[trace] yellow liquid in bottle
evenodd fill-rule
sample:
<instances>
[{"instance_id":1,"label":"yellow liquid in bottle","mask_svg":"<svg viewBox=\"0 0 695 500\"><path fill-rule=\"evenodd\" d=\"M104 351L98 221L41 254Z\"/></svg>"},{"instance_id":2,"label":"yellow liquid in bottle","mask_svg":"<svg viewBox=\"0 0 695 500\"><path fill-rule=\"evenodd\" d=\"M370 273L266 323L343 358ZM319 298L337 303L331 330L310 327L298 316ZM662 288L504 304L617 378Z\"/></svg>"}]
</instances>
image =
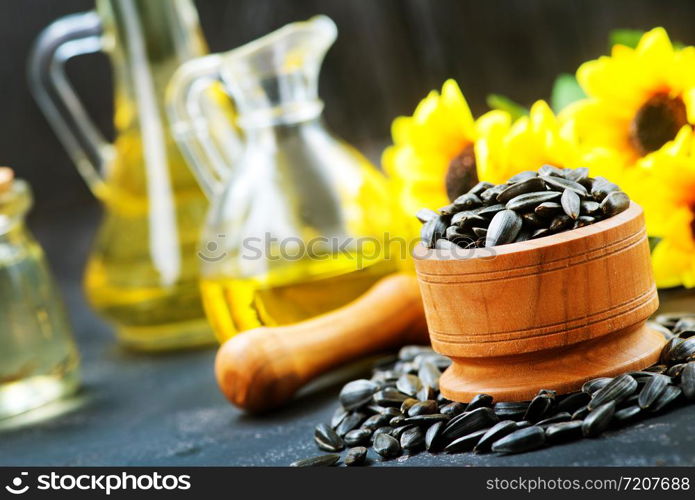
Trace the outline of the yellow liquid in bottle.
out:
<instances>
[{"instance_id":1,"label":"yellow liquid in bottle","mask_svg":"<svg viewBox=\"0 0 695 500\"><path fill-rule=\"evenodd\" d=\"M132 129L119 135L116 144L116 153L104 193L105 213L86 271L85 285L89 302L99 314L116 326L120 338L126 345L145 350L175 348L212 343L214 338L204 316L198 280L200 263L197 253L199 236L207 208L207 202L168 134L166 145L169 184L154 200L148 186L147 167L143 164L142 140L138 130Z\"/></svg>"},{"instance_id":2,"label":"yellow liquid in bottle","mask_svg":"<svg viewBox=\"0 0 695 500\"><path fill-rule=\"evenodd\" d=\"M293 266L293 272L301 272L313 267L313 278L293 279L287 276L273 275L260 279L231 280L223 278L217 279L202 279L201 285L206 313L217 336L221 342L244 330L262 326L274 326L290 324L317 316L343 306L360 296L382 277L395 271L396 264L392 261L382 260L356 270L353 261L351 270L347 270L343 262L330 266L323 266L323 273L317 273L316 264L308 262L299 271Z\"/></svg>"}]
</instances>

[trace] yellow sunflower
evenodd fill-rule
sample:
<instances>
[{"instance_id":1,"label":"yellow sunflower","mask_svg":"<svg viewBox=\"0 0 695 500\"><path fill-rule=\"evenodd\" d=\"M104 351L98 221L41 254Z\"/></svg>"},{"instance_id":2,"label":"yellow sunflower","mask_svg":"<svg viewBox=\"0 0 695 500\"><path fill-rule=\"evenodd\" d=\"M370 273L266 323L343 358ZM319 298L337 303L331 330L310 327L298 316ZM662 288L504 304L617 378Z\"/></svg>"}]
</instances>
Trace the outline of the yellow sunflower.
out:
<instances>
[{"instance_id":1,"label":"yellow sunflower","mask_svg":"<svg viewBox=\"0 0 695 500\"><path fill-rule=\"evenodd\" d=\"M624 186L631 195L645 210L649 234L661 238L653 252L652 258L657 287L671 287L681 285L688 287L695 287L695 137L690 127L685 126L674 139L659 150L644 157L624 179Z\"/></svg>"},{"instance_id":2,"label":"yellow sunflower","mask_svg":"<svg viewBox=\"0 0 695 500\"><path fill-rule=\"evenodd\" d=\"M478 182L474 149L478 135L477 124L460 89L454 80L447 80L442 87L441 93L433 91L419 103L413 115L408 117L402 116L395 119L392 125L393 144L384 151L382 158L383 167L391 180L402 209L410 216L423 207L439 208ZM485 127L492 133L499 123L506 127L511 120L506 112L494 111L484 118Z\"/></svg>"},{"instance_id":3,"label":"yellow sunflower","mask_svg":"<svg viewBox=\"0 0 695 500\"><path fill-rule=\"evenodd\" d=\"M481 179L496 183L503 183L511 176L526 170L536 170L544 164L549 164L560 167L574 167L581 166L579 153L572 135L572 130L557 118L545 101L539 100L531 106L529 114L518 119L506 128L500 125L492 132L481 126L481 132L476 149L478 161L478 171Z\"/></svg>"},{"instance_id":4,"label":"yellow sunflower","mask_svg":"<svg viewBox=\"0 0 695 500\"><path fill-rule=\"evenodd\" d=\"M395 118L392 127L393 145L384 150L381 163L389 176L402 211L411 216L424 207L436 209L445 205L480 181L500 183L522 170L535 170L546 163L562 166L576 166L577 151L558 120L544 101L539 101L532 106L530 113L514 122L506 111L493 110L475 120L463 95L455 81L447 79L440 93L434 90L420 102L412 116Z\"/></svg>"},{"instance_id":5,"label":"yellow sunflower","mask_svg":"<svg viewBox=\"0 0 695 500\"><path fill-rule=\"evenodd\" d=\"M622 167L629 167L640 158L659 149L666 143L674 139L678 132L684 125L695 123L695 47L674 49L665 30L661 28L656 28L644 34L635 49L620 44L614 46L610 55L584 63L577 71L577 80L588 97L569 107L563 114L568 116L570 125L582 145L589 149L600 148L613 152Z\"/></svg>"}]
</instances>

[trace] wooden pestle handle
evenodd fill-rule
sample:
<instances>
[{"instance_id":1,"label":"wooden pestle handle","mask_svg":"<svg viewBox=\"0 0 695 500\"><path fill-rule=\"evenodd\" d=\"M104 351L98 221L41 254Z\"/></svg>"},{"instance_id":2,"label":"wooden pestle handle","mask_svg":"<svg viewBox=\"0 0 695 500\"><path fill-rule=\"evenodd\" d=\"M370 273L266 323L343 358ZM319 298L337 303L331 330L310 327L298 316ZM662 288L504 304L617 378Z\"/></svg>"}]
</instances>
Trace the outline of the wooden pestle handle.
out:
<instances>
[{"instance_id":1,"label":"wooden pestle handle","mask_svg":"<svg viewBox=\"0 0 695 500\"><path fill-rule=\"evenodd\" d=\"M292 325L277 327L263 327L244 332L226 341L218 350L215 366L216 377L221 390L232 403L251 412L259 412L279 406L291 399L298 389L317 376L335 367L363 356L398 347L410 343L429 344L429 340L422 303L416 277L410 274L400 273L383 278L363 295L345 306L329 313Z\"/></svg>"}]
</instances>

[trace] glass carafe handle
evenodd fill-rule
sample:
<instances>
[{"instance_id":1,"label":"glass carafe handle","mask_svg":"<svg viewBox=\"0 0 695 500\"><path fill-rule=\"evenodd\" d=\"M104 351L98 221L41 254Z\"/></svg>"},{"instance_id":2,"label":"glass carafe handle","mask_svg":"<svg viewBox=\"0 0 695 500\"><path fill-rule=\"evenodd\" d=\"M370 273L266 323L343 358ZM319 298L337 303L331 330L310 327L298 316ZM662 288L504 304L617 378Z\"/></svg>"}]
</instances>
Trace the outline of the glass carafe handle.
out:
<instances>
[{"instance_id":1,"label":"glass carafe handle","mask_svg":"<svg viewBox=\"0 0 695 500\"><path fill-rule=\"evenodd\" d=\"M207 196L212 199L224 184L233 161L241 154L243 143L234 122L230 99L223 89L220 77L221 56L214 54L186 62L175 72L167 88L166 97L167 110L172 131L181 150Z\"/></svg>"},{"instance_id":2,"label":"glass carafe handle","mask_svg":"<svg viewBox=\"0 0 695 500\"><path fill-rule=\"evenodd\" d=\"M92 121L67 78L65 71L65 63L75 56L102 51L102 28L100 18L96 12L91 11L66 16L57 20L44 29L37 40L30 55L28 68L30 86L40 107L81 174L96 196L101 198L106 195L105 184L102 176L113 157L113 146L105 138Z\"/></svg>"}]
</instances>

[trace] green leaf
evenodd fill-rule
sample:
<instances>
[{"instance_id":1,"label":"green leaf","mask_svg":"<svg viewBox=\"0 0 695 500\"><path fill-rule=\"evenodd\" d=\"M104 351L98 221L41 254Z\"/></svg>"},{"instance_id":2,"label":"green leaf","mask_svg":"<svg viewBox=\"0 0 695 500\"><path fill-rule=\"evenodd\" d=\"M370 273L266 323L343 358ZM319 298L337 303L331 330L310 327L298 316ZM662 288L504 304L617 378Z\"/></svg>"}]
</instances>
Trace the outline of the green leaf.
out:
<instances>
[{"instance_id":1,"label":"green leaf","mask_svg":"<svg viewBox=\"0 0 695 500\"><path fill-rule=\"evenodd\" d=\"M642 30L630 29L615 29L610 32L609 37L610 45L612 46L618 44L624 45L631 48L636 48L641 38L646 32Z\"/></svg>"},{"instance_id":2,"label":"green leaf","mask_svg":"<svg viewBox=\"0 0 695 500\"><path fill-rule=\"evenodd\" d=\"M661 238L657 237L649 236L648 239L650 251L652 254L655 248L661 240Z\"/></svg>"},{"instance_id":3,"label":"green leaf","mask_svg":"<svg viewBox=\"0 0 695 500\"><path fill-rule=\"evenodd\" d=\"M508 112L511 116L513 120L515 120L523 116L528 115L529 111L528 109L513 101L507 97L497 94L489 94L486 99L487 105L492 109L500 110Z\"/></svg>"},{"instance_id":4,"label":"green leaf","mask_svg":"<svg viewBox=\"0 0 695 500\"><path fill-rule=\"evenodd\" d=\"M563 73L558 76L554 83L551 95L551 106L556 114L570 104L583 98L587 96L586 95L578 83L574 75Z\"/></svg>"}]
</instances>

